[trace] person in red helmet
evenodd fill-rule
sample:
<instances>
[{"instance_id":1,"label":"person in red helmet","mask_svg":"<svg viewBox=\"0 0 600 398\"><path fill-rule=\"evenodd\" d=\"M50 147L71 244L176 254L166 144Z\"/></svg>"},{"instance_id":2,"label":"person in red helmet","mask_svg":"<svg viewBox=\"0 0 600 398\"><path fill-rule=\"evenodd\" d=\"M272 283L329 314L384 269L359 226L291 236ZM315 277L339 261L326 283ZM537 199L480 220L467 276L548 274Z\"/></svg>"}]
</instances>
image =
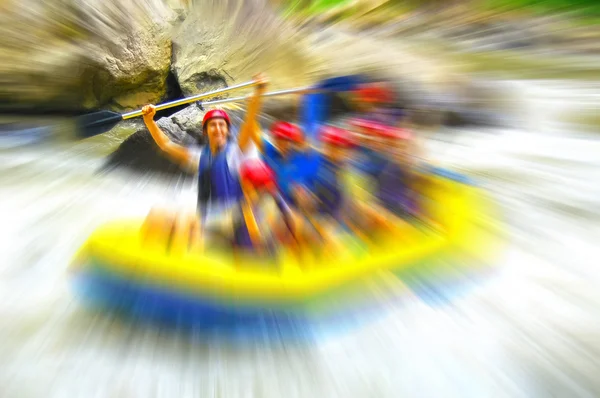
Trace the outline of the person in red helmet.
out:
<instances>
[{"instance_id":1,"label":"person in red helmet","mask_svg":"<svg viewBox=\"0 0 600 398\"><path fill-rule=\"evenodd\" d=\"M270 127L271 142L260 135L260 131L255 129L253 139L262 154L263 158L275 173L277 182L284 198L287 202L296 207L302 207L305 197L305 187L307 178L315 173L318 166L318 155L307 146L303 132L297 125L283 121L277 121Z\"/></svg>"},{"instance_id":2,"label":"person in red helmet","mask_svg":"<svg viewBox=\"0 0 600 398\"><path fill-rule=\"evenodd\" d=\"M343 201L334 196L332 203L340 203L341 207L337 214L330 213L331 217L348 229L363 242L367 244L376 244L382 231L384 236L403 222L378 201L380 175L386 170L393 171L388 165L393 162L391 155L395 153L394 148L399 147L399 140L406 132L378 123L362 119L353 119L349 124L353 127L355 134L349 136L347 131L327 129L321 138L329 145L330 149L325 148L325 152L330 159L332 155L332 147L343 145L346 149L336 157L350 158L349 166L352 170L352 182L343 191ZM354 153L350 157L347 148L351 146L355 147ZM385 186L387 190L390 186L386 181ZM325 204L326 200L321 199L320 203ZM324 194L317 194L322 198ZM342 132L342 136L336 134Z\"/></svg>"},{"instance_id":3,"label":"person in red helmet","mask_svg":"<svg viewBox=\"0 0 600 398\"><path fill-rule=\"evenodd\" d=\"M357 141L359 145L357 149L357 156L353 159L353 163L356 169L370 178L376 178L388 161L382 149L380 131L389 127L373 121L361 118L354 118L348 122L358 137Z\"/></svg>"},{"instance_id":4,"label":"person in red helmet","mask_svg":"<svg viewBox=\"0 0 600 398\"><path fill-rule=\"evenodd\" d=\"M270 152L271 148L277 151L280 155L284 157L290 154L294 150L298 150L303 145L304 141L303 131L296 125L288 122L278 121L271 126L271 134L274 140L274 145L263 141L264 148L262 149L266 152Z\"/></svg>"},{"instance_id":5,"label":"person in red helmet","mask_svg":"<svg viewBox=\"0 0 600 398\"><path fill-rule=\"evenodd\" d=\"M357 140L348 130L331 126L324 126L320 133L320 139L323 144L322 158L315 178L310 185L312 192L316 198L315 216L311 221L327 244L332 245L331 250L345 250L342 243L338 238L340 233L350 232L364 243L371 244L375 242L370 235L378 230L384 229L389 231L392 226L386 219L390 215L383 209L369 206L357 200L351 193L352 188L349 184L348 173L352 152L357 144Z\"/></svg>"},{"instance_id":6,"label":"person in red helmet","mask_svg":"<svg viewBox=\"0 0 600 398\"><path fill-rule=\"evenodd\" d=\"M417 206L416 195L414 189L414 171L413 158L410 152L413 137L409 130L405 129L391 127L383 129L379 132L381 149L389 160L377 176L376 181L375 196L380 204L394 214L401 217L411 217L415 215L417 210Z\"/></svg>"},{"instance_id":7,"label":"person in red helmet","mask_svg":"<svg viewBox=\"0 0 600 398\"><path fill-rule=\"evenodd\" d=\"M390 90L386 88L383 84L379 83L369 83L363 85L356 90L356 95L358 96L358 100L362 102L362 103L371 104L389 103L393 100L393 96Z\"/></svg>"},{"instance_id":8,"label":"person in red helmet","mask_svg":"<svg viewBox=\"0 0 600 398\"><path fill-rule=\"evenodd\" d=\"M405 114L403 109L394 105L395 95L386 83L382 82L364 83L354 91L354 104L357 109L364 117L376 122L388 125L397 125L404 118Z\"/></svg>"},{"instance_id":9,"label":"person in red helmet","mask_svg":"<svg viewBox=\"0 0 600 398\"><path fill-rule=\"evenodd\" d=\"M309 173L304 170L301 177L302 185L295 191L300 197L297 207L302 217L294 217L294 236L300 247L307 249L314 249L323 254L332 254L336 246L341 249L343 248L335 237L338 225L342 222L343 214L342 210L346 201L342 176L347 155L347 151L353 144L352 136L345 130L330 126L324 126L321 131L322 153L313 150ZM332 250L322 250L329 245L333 245ZM304 250L300 255L306 254Z\"/></svg>"},{"instance_id":10,"label":"person in red helmet","mask_svg":"<svg viewBox=\"0 0 600 398\"><path fill-rule=\"evenodd\" d=\"M172 141L159 127L153 120L156 110L153 105L145 105L142 110L144 121L152 137L161 151L184 168L197 171L198 177L198 209L202 228L208 219L217 220L230 212L239 202L243 195L239 179L239 173L240 167L244 160L258 155L252 145L252 130L257 127L255 120L261 105L261 98L266 86L266 77L259 75L255 78L259 83L250 102L237 140L233 140L230 134L231 121L228 114L224 110L216 109L206 112L203 119L202 130L207 139L207 145L200 148L184 147Z\"/></svg>"},{"instance_id":11,"label":"person in red helmet","mask_svg":"<svg viewBox=\"0 0 600 398\"><path fill-rule=\"evenodd\" d=\"M320 139L323 144L323 150L317 172L309 185L312 192L316 197L317 201L316 209L319 215L334 219L341 223L343 215L343 210L347 203L347 196L345 191L343 174L345 170L346 163L349 158L349 151L354 145L355 141L351 135L347 130L331 126L324 126L320 132Z\"/></svg>"},{"instance_id":12,"label":"person in red helmet","mask_svg":"<svg viewBox=\"0 0 600 398\"><path fill-rule=\"evenodd\" d=\"M275 229L273 225L269 225L272 220L266 217L265 210L267 199L272 199L281 212L284 218L290 216L291 211L279 193L277 187L273 171L261 159L252 159L245 162L240 168L240 182L243 193L243 197L240 202L239 214L234 223L233 233L237 251L264 254L273 254L274 250L272 233Z\"/></svg>"}]
</instances>

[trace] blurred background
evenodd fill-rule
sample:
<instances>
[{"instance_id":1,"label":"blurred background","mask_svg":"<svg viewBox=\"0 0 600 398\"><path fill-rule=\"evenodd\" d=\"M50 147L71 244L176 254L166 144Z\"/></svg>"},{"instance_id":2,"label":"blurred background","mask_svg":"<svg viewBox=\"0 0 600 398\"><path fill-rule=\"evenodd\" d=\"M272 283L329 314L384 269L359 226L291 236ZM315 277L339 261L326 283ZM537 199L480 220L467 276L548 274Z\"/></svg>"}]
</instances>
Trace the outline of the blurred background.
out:
<instances>
[{"instance_id":1,"label":"blurred background","mask_svg":"<svg viewBox=\"0 0 600 398\"><path fill-rule=\"evenodd\" d=\"M597 268L600 208L600 3L594 0L267 1L257 0L4 0L0 5L0 310L1 397L239 397L442 397L600 397L600 298ZM403 106L417 114L414 128L424 139L426 161L475 177L500 206L495 233L506 245L491 274L470 284L467 292L437 305L415 292L389 308L385 316L345 335L299 346L272 339L260 345L232 346L213 340L193 341L176 333L142 327L85 311L72 294L66 270L72 255L98 225L112 218L143 216L156 204L194 209L196 196L193 179L159 154L140 118L123 122L109 132L83 141L75 136L74 116L107 108L119 112L245 82L258 72L266 72L273 90L304 86L340 74L366 73L391 82ZM195 105L161 112L161 127L184 144L199 139L200 109ZM277 118L296 120L299 100L292 96L266 99L261 122L266 124ZM244 104L229 106L237 121ZM445 296L443 286L430 293Z\"/></svg>"}]
</instances>

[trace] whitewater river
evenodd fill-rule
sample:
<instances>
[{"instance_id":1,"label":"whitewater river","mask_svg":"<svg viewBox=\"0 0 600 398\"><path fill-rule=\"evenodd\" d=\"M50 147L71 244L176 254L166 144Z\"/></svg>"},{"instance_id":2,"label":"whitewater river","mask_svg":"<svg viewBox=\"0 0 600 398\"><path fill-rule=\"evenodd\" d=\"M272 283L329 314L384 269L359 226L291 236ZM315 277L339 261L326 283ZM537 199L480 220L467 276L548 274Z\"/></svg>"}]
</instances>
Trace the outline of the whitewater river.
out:
<instances>
[{"instance_id":1,"label":"whitewater river","mask_svg":"<svg viewBox=\"0 0 600 398\"><path fill-rule=\"evenodd\" d=\"M342 336L308 344L294 345L276 341L239 347L216 341L193 341L176 333L139 327L86 310L73 294L65 269L72 254L94 228L110 218L145 214L153 204L168 203L194 207L192 187L178 187L159 181L117 174L101 175L96 172L109 148L119 143L107 136L74 145L67 143L0 152L0 398L57 397L462 397L600 397L600 248L600 136L558 122L561 111L600 105L600 88L592 85L555 82L512 82L520 129L456 130L439 133L427 144L433 160L477 176L496 198L503 212L505 250L495 265L496 271L445 305L430 306L418 297L408 296L377 320Z\"/></svg>"}]
</instances>

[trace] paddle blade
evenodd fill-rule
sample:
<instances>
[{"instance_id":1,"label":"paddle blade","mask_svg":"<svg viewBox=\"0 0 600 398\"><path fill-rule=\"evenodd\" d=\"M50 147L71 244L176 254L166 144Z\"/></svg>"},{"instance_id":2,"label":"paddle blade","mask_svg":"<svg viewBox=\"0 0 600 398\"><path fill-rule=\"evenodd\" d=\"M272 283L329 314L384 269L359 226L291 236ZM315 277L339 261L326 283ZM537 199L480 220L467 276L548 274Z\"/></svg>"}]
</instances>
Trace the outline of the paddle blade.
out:
<instances>
[{"instance_id":1,"label":"paddle blade","mask_svg":"<svg viewBox=\"0 0 600 398\"><path fill-rule=\"evenodd\" d=\"M349 75L345 76L341 76L328 79L321 82L317 85L317 88L322 90L338 92L342 91L351 91L356 89L365 82L365 78L360 75Z\"/></svg>"},{"instance_id":2,"label":"paddle blade","mask_svg":"<svg viewBox=\"0 0 600 398\"><path fill-rule=\"evenodd\" d=\"M103 111L95 112L78 117L76 122L78 135L82 138L87 138L107 132L123 119L121 114L114 112L105 110Z\"/></svg>"}]
</instances>

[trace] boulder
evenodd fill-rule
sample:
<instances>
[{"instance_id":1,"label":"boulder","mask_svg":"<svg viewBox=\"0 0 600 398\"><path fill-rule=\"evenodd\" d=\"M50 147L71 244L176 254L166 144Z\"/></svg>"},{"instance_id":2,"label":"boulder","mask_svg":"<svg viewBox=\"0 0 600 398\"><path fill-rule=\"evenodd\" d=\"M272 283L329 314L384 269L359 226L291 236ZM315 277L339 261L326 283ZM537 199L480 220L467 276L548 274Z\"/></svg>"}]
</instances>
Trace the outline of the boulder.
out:
<instances>
[{"instance_id":1,"label":"boulder","mask_svg":"<svg viewBox=\"0 0 600 398\"><path fill-rule=\"evenodd\" d=\"M0 106L16 108L34 107L56 110L77 110L108 107L120 110L130 110L148 102L159 102L167 92L166 79L170 69L171 49L170 30L179 15L172 11L163 0L135 0L124 2L116 0L92 0L84 2L73 0L61 0L50 2L39 0L26 0L5 3L0 19L3 33L0 37L0 50L4 56L0 68Z\"/></svg>"},{"instance_id":2,"label":"boulder","mask_svg":"<svg viewBox=\"0 0 600 398\"><path fill-rule=\"evenodd\" d=\"M124 167L131 170L146 173L156 173L184 177L188 175L177 165L161 153L149 132L143 123L136 123L131 125L136 129L111 155L104 166L104 170L111 170L117 167ZM184 146L195 146L204 144L201 128L201 123L204 112L197 104L193 104L169 117L160 118L157 123L161 130L167 134L172 141Z\"/></svg>"},{"instance_id":3,"label":"boulder","mask_svg":"<svg viewBox=\"0 0 600 398\"><path fill-rule=\"evenodd\" d=\"M166 82L170 67L171 47L170 40L165 35L161 35L159 26L153 26L146 30L141 30L133 32L117 44L109 47L100 52L91 60L93 67L87 70L87 79L91 83L85 93L84 107L91 108L101 105L110 105L113 109L124 110L136 109L142 104L159 102L164 98L167 91Z\"/></svg>"},{"instance_id":4,"label":"boulder","mask_svg":"<svg viewBox=\"0 0 600 398\"><path fill-rule=\"evenodd\" d=\"M495 87L478 88L470 79L459 79L460 72L442 62L434 62L419 55L404 43L386 38L358 34L339 26L316 30L309 26L302 29L291 26L279 18L262 1L248 2L233 0L220 2L198 0L191 7L184 22L173 33L173 56L171 72L178 82L184 96L220 88L249 80L256 72L267 72L271 82L269 90L274 90L308 85L323 78L356 73L367 74L378 80L393 81L399 95L398 104L412 111L414 122L427 126L438 125L444 121L444 116L461 116L448 122L464 124L479 123L489 124L494 118L488 117L482 121L481 115L485 116L495 92ZM144 172L151 170L183 177L184 172L159 152L146 129L142 127L127 139L111 157L107 167L123 166ZM200 128L203 110L194 105L158 121L161 128L177 142L189 145L202 140ZM294 95L266 99L262 111L272 118L297 121L299 96ZM242 112L231 112L235 126L239 126ZM267 128L272 119L260 121ZM476 107L477 112L469 113L470 107ZM232 93L237 96L243 93Z\"/></svg>"}]
</instances>

